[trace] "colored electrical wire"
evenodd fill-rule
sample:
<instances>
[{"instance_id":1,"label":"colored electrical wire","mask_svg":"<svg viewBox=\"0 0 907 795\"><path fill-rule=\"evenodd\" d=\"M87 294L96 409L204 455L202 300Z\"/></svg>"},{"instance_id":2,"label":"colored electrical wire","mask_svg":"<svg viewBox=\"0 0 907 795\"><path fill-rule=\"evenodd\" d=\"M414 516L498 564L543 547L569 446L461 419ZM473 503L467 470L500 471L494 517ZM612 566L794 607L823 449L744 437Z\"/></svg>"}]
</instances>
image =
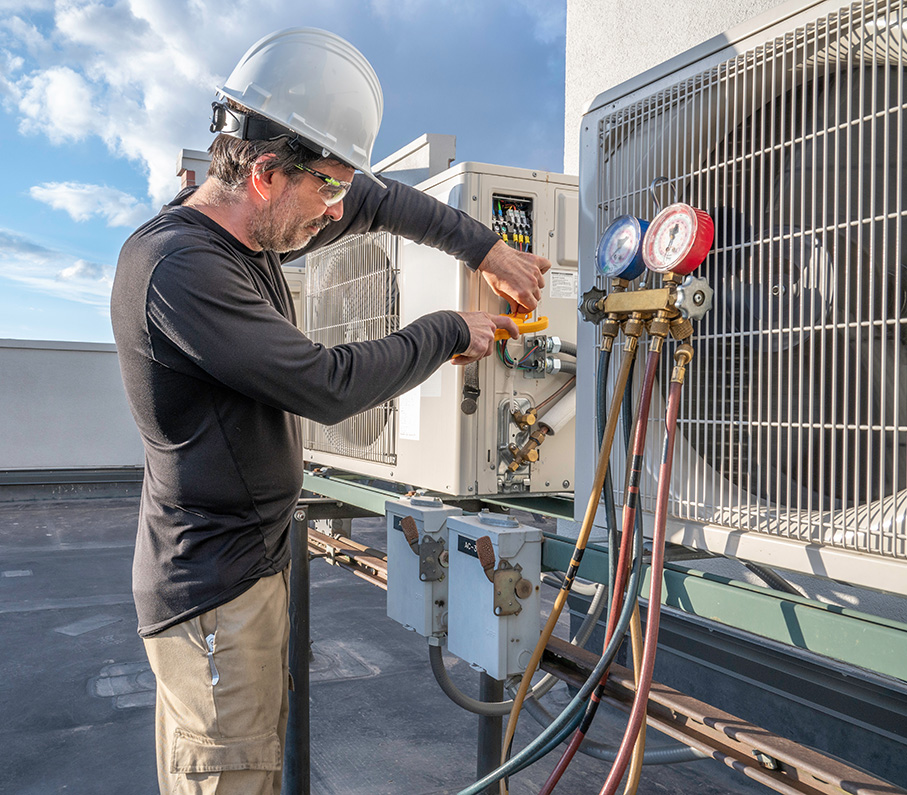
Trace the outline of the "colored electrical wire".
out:
<instances>
[{"instance_id":1,"label":"colored electrical wire","mask_svg":"<svg viewBox=\"0 0 907 795\"><path fill-rule=\"evenodd\" d=\"M660 465L650 566L651 584L641 673L629 719L617 757L601 790L599 795L614 795L623 776L642 723L642 717L645 713L654 667L660 616L667 508L670 492L670 481L683 375L677 375L677 367L671 381L665 419L665 437ZM680 364L680 348L674 357Z\"/></svg>"},{"instance_id":2,"label":"colored electrical wire","mask_svg":"<svg viewBox=\"0 0 907 795\"><path fill-rule=\"evenodd\" d=\"M516 728L520 709L546 646L565 604L582 559L592 527L608 467L610 452L618 421L624 390L637 348L637 338L631 336L627 341L627 350L619 370L614 395L621 397L612 401L593 480L593 485L570 565L566 574L563 586L560 590L525 671L509 717L502 749L502 763L506 762ZM506 785L501 781L500 791L502 795L507 795Z\"/></svg>"},{"instance_id":3,"label":"colored electrical wire","mask_svg":"<svg viewBox=\"0 0 907 795\"><path fill-rule=\"evenodd\" d=\"M629 566L629 539L636 522L636 510L648 422L648 413L661 349L660 345L651 349L649 354L635 421L634 447L632 453L633 465L626 482L622 533L611 604L604 643L609 643L614 634L617 615L623 603L623 593ZM607 674L606 670L602 680L593 693L587 706L583 721L541 790L539 795L550 795L557 783L572 760L591 725L602 697ZM609 557L613 557L613 546L609 551Z\"/></svg>"}]
</instances>

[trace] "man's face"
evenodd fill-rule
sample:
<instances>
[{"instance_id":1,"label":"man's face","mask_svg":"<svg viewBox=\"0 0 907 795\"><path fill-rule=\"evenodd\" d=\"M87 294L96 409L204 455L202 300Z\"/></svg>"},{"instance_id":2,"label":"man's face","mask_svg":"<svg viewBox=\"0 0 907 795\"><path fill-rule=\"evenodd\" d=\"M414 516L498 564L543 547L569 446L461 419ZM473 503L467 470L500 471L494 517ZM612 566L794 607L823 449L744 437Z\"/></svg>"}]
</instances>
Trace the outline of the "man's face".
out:
<instances>
[{"instance_id":1,"label":"man's face","mask_svg":"<svg viewBox=\"0 0 907 795\"><path fill-rule=\"evenodd\" d=\"M304 172L302 179L290 180L283 174L275 175L270 201L258 209L250 221L249 238L263 249L281 253L300 250L320 231L333 220L339 220L343 213L343 202L328 207L318 189L324 184L318 177ZM354 169L330 160L311 166L328 176L347 182L352 181Z\"/></svg>"}]
</instances>

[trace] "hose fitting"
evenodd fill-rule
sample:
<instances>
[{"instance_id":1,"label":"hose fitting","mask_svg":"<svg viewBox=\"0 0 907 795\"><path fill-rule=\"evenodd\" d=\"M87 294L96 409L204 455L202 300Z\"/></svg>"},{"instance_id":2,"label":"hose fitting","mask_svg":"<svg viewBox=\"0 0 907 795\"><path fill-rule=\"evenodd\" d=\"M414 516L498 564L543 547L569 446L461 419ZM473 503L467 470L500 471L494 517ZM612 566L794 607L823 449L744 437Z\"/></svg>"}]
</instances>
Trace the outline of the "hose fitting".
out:
<instances>
[{"instance_id":1,"label":"hose fitting","mask_svg":"<svg viewBox=\"0 0 907 795\"><path fill-rule=\"evenodd\" d=\"M512 450L513 459L508 466L509 472L515 472L526 462L533 463L537 461L539 456L538 448L543 442L549 430L546 426L542 426L532 433L524 445L516 451Z\"/></svg>"},{"instance_id":2,"label":"hose fitting","mask_svg":"<svg viewBox=\"0 0 907 795\"><path fill-rule=\"evenodd\" d=\"M687 340L693 335L693 327L690 319L679 316L671 320L671 326L670 330L673 338L682 342Z\"/></svg>"},{"instance_id":3,"label":"hose fitting","mask_svg":"<svg viewBox=\"0 0 907 795\"><path fill-rule=\"evenodd\" d=\"M683 383L687 366L693 358L693 347L687 343L683 343L674 351L675 366L672 373L671 382L675 382L679 384Z\"/></svg>"},{"instance_id":4,"label":"hose fitting","mask_svg":"<svg viewBox=\"0 0 907 795\"><path fill-rule=\"evenodd\" d=\"M635 341L632 348L629 347L631 340L637 340L640 335L646 330L646 325L644 316L634 311L625 322L623 329L624 333L627 338L627 351L630 352L636 348Z\"/></svg>"},{"instance_id":5,"label":"hose fitting","mask_svg":"<svg viewBox=\"0 0 907 795\"><path fill-rule=\"evenodd\" d=\"M618 335L620 331L620 325L616 316L609 314L602 320L600 325L601 329L602 341L601 346L603 350L611 350L615 339Z\"/></svg>"}]
</instances>

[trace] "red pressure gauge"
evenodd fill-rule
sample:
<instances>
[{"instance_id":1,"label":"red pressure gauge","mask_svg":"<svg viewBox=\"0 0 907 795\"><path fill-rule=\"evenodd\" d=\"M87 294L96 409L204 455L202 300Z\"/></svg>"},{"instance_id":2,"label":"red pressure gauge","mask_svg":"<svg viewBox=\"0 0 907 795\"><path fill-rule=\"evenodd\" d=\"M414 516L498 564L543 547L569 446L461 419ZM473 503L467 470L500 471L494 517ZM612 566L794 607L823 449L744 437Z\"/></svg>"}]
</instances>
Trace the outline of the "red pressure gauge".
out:
<instances>
[{"instance_id":1,"label":"red pressure gauge","mask_svg":"<svg viewBox=\"0 0 907 795\"><path fill-rule=\"evenodd\" d=\"M710 215L685 203L674 203L661 210L651 222L643 240L642 249L642 258L648 268L659 273L673 272L682 275L689 274L703 262L712 245L714 237L714 225Z\"/></svg>"}]
</instances>

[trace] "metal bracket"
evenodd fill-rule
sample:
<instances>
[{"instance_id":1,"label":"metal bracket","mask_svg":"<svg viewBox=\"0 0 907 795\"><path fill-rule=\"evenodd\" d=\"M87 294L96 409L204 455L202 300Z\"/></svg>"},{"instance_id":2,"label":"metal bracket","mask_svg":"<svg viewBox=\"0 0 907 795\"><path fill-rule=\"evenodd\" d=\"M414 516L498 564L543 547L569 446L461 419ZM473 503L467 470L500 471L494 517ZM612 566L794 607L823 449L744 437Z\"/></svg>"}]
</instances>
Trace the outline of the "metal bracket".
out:
<instances>
[{"instance_id":1,"label":"metal bracket","mask_svg":"<svg viewBox=\"0 0 907 795\"><path fill-rule=\"evenodd\" d=\"M444 541L440 538L436 540L426 534L419 542L417 525L413 516L404 516L399 524L410 547L419 558L420 574L420 580L424 582L433 582L443 580L445 576L443 570L448 564L447 560L448 554L444 548Z\"/></svg>"},{"instance_id":2,"label":"metal bracket","mask_svg":"<svg viewBox=\"0 0 907 795\"><path fill-rule=\"evenodd\" d=\"M420 568L420 580L424 582L442 581L445 576L444 572L446 557L443 539L435 540L428 536L424 536L419 546Z\"/></svg>"},{"instance_id":3,"label":"metal bracket","mask_svg":"<svg viewBox=\"0 0 907 795\"><path fill-rule=\"evenodd\" d=\"M518 615L522 609L519 599L526 599L532 593L532 584L521 576L521 565L511 566L508 561L502 559L494 573L494 612L496 616Z\"/></svg>"}]
</instances>

